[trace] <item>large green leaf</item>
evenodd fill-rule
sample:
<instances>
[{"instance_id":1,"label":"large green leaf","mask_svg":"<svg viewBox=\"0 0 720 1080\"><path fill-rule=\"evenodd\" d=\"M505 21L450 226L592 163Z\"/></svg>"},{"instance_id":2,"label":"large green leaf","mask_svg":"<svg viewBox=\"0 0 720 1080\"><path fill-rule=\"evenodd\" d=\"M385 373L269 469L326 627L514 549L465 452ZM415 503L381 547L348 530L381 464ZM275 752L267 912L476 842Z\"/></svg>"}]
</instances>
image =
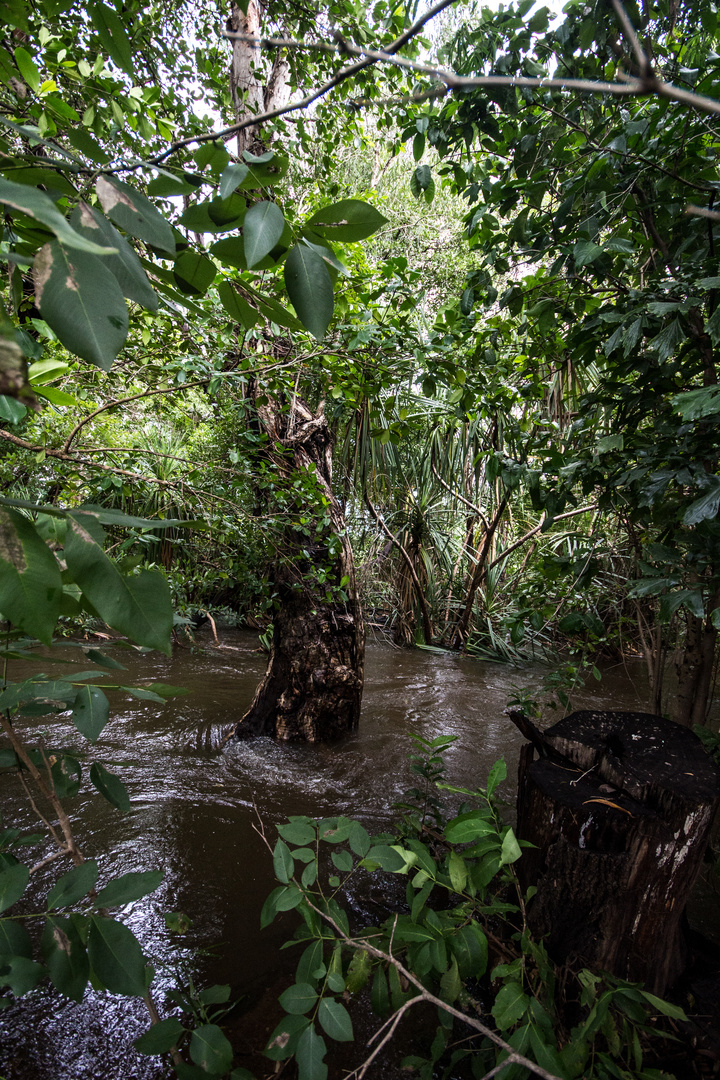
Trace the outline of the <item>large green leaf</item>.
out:
<instances>
[{"instance_id":1,"label":"large green leaf","mask_svg":"<svg viewBox=\"0 0 720 1080\"><path fill-rule=\"evenodd\" d=\"M318 1014L318 1019L325 1032L336 1041L352 1041L354 1037L351 1018L345 1007L340 1002L333 998L323 998L320 1003Z\"/></svg>"},{"instance_id":2,"label":"large green leaf","mask_svg":"<svg viewBox=\"0 0 720 1080\"><path fill-rule=\"evenodd\" d=\"M109 715L109 702L103 691L97 687L86 685L80 689L74 703L72 717L74 723L79 732L91 742L95 742L108 721Z\"/></svg>"},{"instance_id":3,"label":"large green leaf","mask_svg":"<svg viewBox=\"0 0 720 1080\"><path fill-rule=\"evenodd\" d=\"M188 250L181 253L174 264L173 272L178 288L190 295L204 295L214 280L217 272L216 267L210 259L200 253Z\"/></svg>"},{"instance_id":4,"label":"large green leaf","mask_svg":"<svg viewBox=\"0 0 720 1080\"><path fill-rule=\"evenodd\" d=\"M90 770L90 780L105 799L122 812L127 812L130 808L130 800L126 787L115 774L111 773L99 762L94 762Z\"/></svg>"},{"instance_id":5,"label":"large green leaf","mask_svg":"<svg viewBox=\"0 0 720 1080\"><path fill-rule=\"evenodd\" d=\"M0 872L0 912L4 911L14 904L23 894L29 880L29 869L21 862L16 864Z\"/></svg>"},{"instance_id":6,"label":"large green leaf","mask_svg":"<svg viewBox=\"0 0 720 1080\"><path fill-rule=\"evenodd\" d=\"M492 1014L500 1030L504 1031L513 1026L525 1013L529 1007L531 1001L517 982L510 982L501 988L496 997L492 1010Z\"/></svg>"},{"instance_id":7,"label":"large green leaf","mask_svg":"<svg viewBox=\"0 0 720 1080\"><path fill-rule=\"evenodd\" d=\"M142 1054L151 1055L166 1053L172 1049L183 1035L185 1030L182 1024L174 1017L168 1017L152 1026L141 1036L133 1044L136 1050Z\"/></svg>"},{"instance_id":8,"label":"large green leaf","mask_svg":"<svg viewBox=\"0 0 720 1080\"><path fill-rule=\"evenodd\" d=\"M308 1026L299 1037L296 1053L299 1080L326 1080L328 1073L328 1068L324 1061L326 1046L324 1039L316 1033L313 1026Z\"/></svg>"},{"instance_id":9,"label":"large green leaf","mask_svg":"<svg viewBox=\"0 0 720 1080\"><path fill-rule=\"evenodd\" d=\"M221 199L225 199L234 192L238 185L244 181L248 174L248 166L245 164L230 164L223 171L220 178L219 194Z\"/></svg>"},{"instance_id":10,"label":"large green leaf","mask_svg":"<svg viewBox=\"0 0 720 1080\"><path fill-rule=\"evenodd\" d=\"M260 318L260 312L251 306L236 290L230 281L223 281L218 286L218 293L222 306L233 321L240 324L247 330L251 330Z\"/></svg>"},{"instance_id":11,"label":"large green leaf","mask_svg":"<svg viewBox=\"0 0 720 1080\"><path fill-rule=\"evenodd\" d=\"M306 222L317 232L331 240L349 242L362 240L372 235L387 223L387 219L368 203L360 200L348 199L320 209Z\"/></svg>"},{"instance_id":12,"label":"large green leaf","mask_svg":"<svg viewBox=\"0 0 720 1080\"><path fill-rule=\"evenodd\" d=\"M264 201L251 206L244 219L243 229L245 258L249 269L253 268L265 256L269 254L279 241L285 227L285 220L282 212L276 203Z\"/></svg>"},{"instance_id":13,"label":"large green leaf","mask_svg":"<svg viewBox=\"0 0 720 1080\"><path fill-rule=\"evenodd\" d=\"M27 633L49 645L60 611L63 587L59 568L55 557L27 518L10 509L0 506L0 610L5 618Z\"/></svg>"},{"instance_id":14,"label":"large green leaf","mask_svg":"<svg viewBox=\"0 0 720 1080\"><path fill-rule=\"evenodd\" d=\"M17 955L29 958L32 956L32 943L26 928L18 922L9 917L0 921L0 954L9 955Z\"/></svg>"},{"instance_id":15,"label":"large green leaf","mask_svg":"<svg viewBox=\"0 0 720 1080\"><path fill-rule=\"evenodd\" d=\"M233 1057L233 1052L231 1044L218 1026L213 1024L205 1024L193 1031L190 1043L190 1055L193 1061L209 1073L222 1074L230 1069Z\"/></svg>"},{"instance_id":16,"label":"large green leaf","mask_svg":"<svg viewBox=\"0 0 720 1080\"><path fill-rule=\"evenodd\" d=\"M48 910L71 906L84 897L94 888L98 874L98 868L95 860L87 860L61 876L53 888L48 892L47 899Z\"/></svg>"},{"instance_id":17,"label":"large green leaf","mask_svg":"<svg viewBox=\"0 0 720 1080\"><path fill-rule=\"evenodd\" d=\"M126 34L122 23L116 11L103 3L97 3L90 8L90 15L103 47L115 64L130 76L134 75L132 45Z\"/></svg>"},{"instance_id":18,"label":"large green leaf","mask_svg":"<svg viewBox=\"0 0 720 1080\"><path fill-rule=\"evenodd\" d=\"M286 287L291 300L301 322L318 341L323 339L333 314L333 287L326 264L314 251L304 244L298 244L291 249L285 262L284 273Z\"/></svg>"},{"instance_id":19,"label":"large green leaf","mask_svg":"<svg viewBox=\"0 0 720 1080\"><path fill-rule=\"evenodd\" d=\"M135 251L106 218L96 210L82 203L74 211L70 220L80 234L98 240L102 239L117 250L117 255L105 256L105 264L114 275L125 297L152 311L156 311L158 306L158 298L151 285Z\"/></svg>"},{"instance_id":20,"label":"large green leaf","mask_svg":"<svg viewBox=\"0 0 720 1080\"><path fill-rule=\"evenodd\" d=\"M139 943L130 930L120 922L99 916L93 916L90 921L90 928L88 938L88 954L92 970L104 987L112 992L132 996L144 996L146 992L146 963Z\"/></svg>"},{"instance_id":21,"label":"large green leaf","mask_svg":"<svg viewBox=\"0 0 720 1080\"><path fill-rule=\"evenodd\" d=\"M74 1001L81 1001L89 976L89 964L86 948L77 927L71 919L62 917L47 917L42 937L41 947L52 983L60 993Z\"/></svg>"},{"instance_id":22,"label":"large green leaf","mask_svg":"<svg viewBox=\"0 0 720 1080\"><path fill-rule=\"evenodd\" d=\"M99 245L76 232L65 219L49 196L40 190L0 178L0 202L21 212L34 219L54 233L58 239L67 247L104 256L111 253L107 246Z\"/></svg>"},{"instance_id":23,"label":"large green leaf","mask_svg":"<svg viewBox=\"0 0 720 1080\"><path fill-rule=\"evenodd\" d=\"M174 235L171 226L150 201L135 189L113 177L101 176L96 183L96 191L103 209L113 222L130 234L167 253L174 256L176 247Z\"/></svg>"},{"instance_id":24,"label":"large green leaf","mask_svg":"<svg viewBox=\"0 0 720 1080\"><path fill-rule=\"evenodd\" d=\"M172 609L167 581L158 572L144 571L137 576L123 576L95 541L85 525L85 514L69 519L66 538L65 555L68 567L75 581L100 617L110 626L143 645L171 654Z\"/></svg>"},{"instance_id":25,"label":"large green leaf","mask_svg":"<svg viewBox=\"0 0 720 1080\"><path fill-rule=\"evenodd\" d=\"M36 962L23 956L0 956L0 986L8 986L16 997L20 997L27 993L35 987L44 973L42 966Z\"/></svg>"},{"instance_id":26,"label":"large green leaf","mask_svg":"<svg viewBox=\"0 0 720 1080\"><path fill-rule=\"evenodd\" d=\"M69 351L107 371L124 344L128 328L128 315L122 292L116 278L100 258L85 251L68 252L59 242L53 240L39 251L34 264L35 296L42 315Z\"/></svg>"},{"instance_id":27,"label":"large green leaf","mask_svg":"<svg viewBox=\"0 0 720 1080\"><path fill-rule=\"evenodd\" d=\"M308 983L295 983L280 995L279 1002L285 1011L293 1015L302 1015L308 1012L316 1002L318 996L316 990Z\"/></svg>"},{"instance_id":28,"label":"large green leaf","mask_svg":"<svg viewBox=\"0 0 720 1080\"><path fill-rule=\"evenodd\" d=\"M97 907L112 907L126 904L141 898L155 890L163 880L163 872L158 870L139 872L129 872L108 883L98 894L96 901Z\"/></svg>"}]
</instances>

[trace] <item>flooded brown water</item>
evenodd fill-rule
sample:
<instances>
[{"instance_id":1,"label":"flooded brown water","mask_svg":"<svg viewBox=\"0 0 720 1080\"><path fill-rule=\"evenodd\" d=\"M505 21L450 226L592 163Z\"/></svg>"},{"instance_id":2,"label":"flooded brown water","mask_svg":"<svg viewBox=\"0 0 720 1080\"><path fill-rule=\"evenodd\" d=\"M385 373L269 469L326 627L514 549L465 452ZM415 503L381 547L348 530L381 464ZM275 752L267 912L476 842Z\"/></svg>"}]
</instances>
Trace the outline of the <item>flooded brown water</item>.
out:
<instances>
[{"instance_id":1,"label":"flooded brown water","mask_svg":"<svg viewBox=\"0 0 720 1080\"><path fill-rule=\"evenodd\" d=\"M202 635L203 650L177 649L172 659L102 646L130 669L121 676L128 686L155 680L186 687L192 693L162 706L111 693L111 718L92 756L121 776L131 794L131 812L118 814L90 787L69 803L81 849L100 863L100 883L125 872L161 868L166 876L155 894L126 908L127 920L156 967L155 998L161 1006L165 990L191 976L201 984L226 983L252 1007L285 988L298 957L279 949L296 924L293 913L261 933L258 913L275 884L270 857L253 827L259 813L269 832L291 814L354 816L376 832L392 818L391 806L413 782L408 770L409 734L458 736L446 757L449 783L470 787L482 785L492 763L503 754L509 766L503 796L514 801L516 764L521 738L503 712L516 687L537 684L539 672L422 651L397 651L381 643L368 645L365 694L359 732L338 744L314 746L276 743L266 738L219 747L223 731L245 711L264 669L265 658L257 652L257 636L235 632L221 636L232 649L219 651ZM0 1016L0 1078L12 1080L149 1080L167 1075L157 1060L138 1055L130 1044L149 1024L141 1003L89 990L81 1004L69 1003L42 987ZM641 665L613 668L572 702L575 707L643 709L644 678ZM4 823L16 822L35 831L35 823L15 777L3 775L0 802ZM87 746L66 718L40 718L51 744L84 754ZM186 946L173 954L162 914L167 911L183 911L195 921ZM51 867L32 878L42 897L54 875ZM68 647L64 656L85 662L79 650Z\"/></svg>"}]
</instances>

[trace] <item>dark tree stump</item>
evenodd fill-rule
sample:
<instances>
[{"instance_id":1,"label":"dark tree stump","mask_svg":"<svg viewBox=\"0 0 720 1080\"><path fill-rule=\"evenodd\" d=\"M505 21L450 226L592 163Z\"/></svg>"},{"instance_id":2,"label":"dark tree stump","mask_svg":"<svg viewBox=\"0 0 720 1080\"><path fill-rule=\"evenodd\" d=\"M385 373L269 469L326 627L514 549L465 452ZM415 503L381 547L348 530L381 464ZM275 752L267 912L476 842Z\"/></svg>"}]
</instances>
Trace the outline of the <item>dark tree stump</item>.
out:
<instances>
[{"instance_id":1,"label":"dark tree stump","mask_svg":"<svg viewBox=\"0 0 720 1080\"><path fill-rule=\"evenodd\" d=\"M523 748L519 767L518 836L537 846L526 850L517 866L523 886L537 885L537 893L528 906L528 921L535 936L543 937L555 962L589 966L644 984L653 992L662 995L684 969L687 952L680 920L700 867L714 814L720 799L720 773L692 731L660 717L638 712L575 712L543 733L516 714L514 721L532 742Z\"/></svg>"}]
</instances>

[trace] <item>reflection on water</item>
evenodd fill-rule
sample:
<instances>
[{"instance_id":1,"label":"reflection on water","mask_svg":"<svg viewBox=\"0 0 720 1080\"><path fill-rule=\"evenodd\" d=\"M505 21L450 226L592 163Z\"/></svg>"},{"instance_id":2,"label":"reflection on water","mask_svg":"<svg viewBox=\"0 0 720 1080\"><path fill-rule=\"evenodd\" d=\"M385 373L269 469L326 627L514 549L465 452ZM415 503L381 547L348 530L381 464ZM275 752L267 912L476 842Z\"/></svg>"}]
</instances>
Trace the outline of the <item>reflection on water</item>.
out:
<instances>
[{"instance_id":1,"label":"reflection on water","mask_svg":"<svg viewBox=\"0 0 720 1080\"><path fill-rule=\"evenodd\" d=\"M292 931L294 915L260 933L258 912L275 883L268 854L254 826L258 814L269 829L291 814L356 816L376 832L391 818L390 807L413 782L407 766L408 733L458 736L447 755L449 782L470 788L482 784L492 763L504 753L509 767L504 796L513 800L516 763L521 737L503 714L516 686L532 686L538 672L418 651L398 651L383 645L368 646L365 695L359 731L340 743L316 746L276 743L268 739L233 743L218 751L224 730L243 713L265 668L254 636L238 633L224 636L232 651L178 649L172 659L113 649L112 654L128 666L122 682L160 681L187 687L192 693L161 706L112 693L112 718L92 756L119 775L130 791L132 811L119 815L91 789L70 802L77 838L86 856L99 859L101 883L127 872L162 867L166 879L154 895L127 908L127 919L157 969L157 1001L177 981L162 912L183 911L195 921L192 937L194 949L214 947L213 957L200 959L188 948L179 960L208 980L232 985L234 997L254 999L294 967L295 957L278 949ZM68 1003L42 988L16 1008L0 1013L0 1073L9 1080L149 1080L167 1075L155 1060L138 1056L130 1044L149 1024L140 1003L90 991L81 1004ZM642 709L642 699L626 670L617 667L573 704L579 707ZM5 819L36 828L15 778L4 776L0 804ZM51 743L82 754L88 747L63 717L52 725ZM53 872L33 878L40 909ZM85 660L77 649L67 648L66 657Z\"/></svg>"}]
</instances>

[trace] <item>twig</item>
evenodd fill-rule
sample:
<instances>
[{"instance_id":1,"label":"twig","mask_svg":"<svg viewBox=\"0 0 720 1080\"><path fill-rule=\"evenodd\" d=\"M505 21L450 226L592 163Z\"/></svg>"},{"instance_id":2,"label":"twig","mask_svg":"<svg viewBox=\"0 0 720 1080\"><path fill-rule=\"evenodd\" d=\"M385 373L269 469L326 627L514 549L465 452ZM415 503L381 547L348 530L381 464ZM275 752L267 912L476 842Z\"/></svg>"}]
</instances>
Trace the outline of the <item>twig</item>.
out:
<instances>
[{"instance_id":1,"label":"twig","mask_svg":"<svg viewBox=\"0 0 720 1080\"><path fill-rule=\"evenodd\" d=\"M357 1077L357 1080L362 1080L372 1062L386 1045L391 1041L401 1018L412 1006L424 1000L423 995L418 995L404 1003L371 1037L368 1041L368 1046L390 1025L388 1030L377 1046L361 1065L347 1074L342 1080L349 1080L353 1077Z\"/></svg>"},{"instance_id":2,"label":"twig","mask_svg":"<svg viewBox=\"0 0 720 1080\"><path fill-rule=\"evenodd\" d=\"M209 621L211 625L213 635L215 644L219 648L223 648L218 638L215 620L212 616L209 611L203 610L202 614L205 614Z\"/></svg>"},{"instance_id":3,"label":"twig","mask_svg":"<svg viewBox=\"0 0 720 1080\"><path fill-rule=\"evenodd\" d=\"M459 1010L427 991L421 982L394 957L370 944L365 938L351 938L332 917L314 905L305 892L305 903L333 928L338 936L350 947L364 949L377 958L393 965L399 973L405 977L407 981L419 990L421 999L433 1004L473 1028L508 1053L509 1057L502 1065L510 1064L510 1058L516 1063L522 1065L543 1080L560 1080L557 1075L549 1072L536 1063L518 1053L495 1032L478 1020Z\"/></svg>"},{"instance_id":4,"label":"twig","mask_svg":"<svg viewBox=\"0 0 720 1080\"><path fill-rule=\"evenodd\" d=\"M291 48L326 51L338 51L365 58L369 61L390 63L415 72L432 76L451 90L504 86L517 88L524 87L543 89L567 89L590 93L605 93L620 96L655 95L686 104L702 112L720 114L720 101L688 91L660 79L650 70L639 77L631 76L619 71L617 83L562 77L504 76L500 75L462 76L436 65L424 64L393 55L388 51L377 51L356 46L344 41L336 45L328 43L309 43L293 39L269 38L226 32L228 39L244 40L257 45L273 48ZM255 117L239 126L253 125L276 116L279 110ZM305 107L321 93L295 104L295 108ZM235 126L217 134L216 139L233 133L239 128ZM331 87L327 84L322 89L323 94Z\"/></svg>"},{"instance_id":5,"label":"twig","mask_svg":"<svg viewBox=\"0 0 720 1080\"><path fill-rule=\"evenodd\" d=\"M86 860L77 846L73 834L69 818L54 790L47 785L42 775L32 760L23 741L5 716L0 715L0 726L8 736L15 752L25 765L42 795L52 806L58 818L58 822L75 865L79 865Z\"/></svg>"},{"instance_id":6,"label":"twig","mask_svg":"<svg viewBox=\"0 0 720 1080\"><path fill-rule=\"evenodd\" d=\"M156 157L135 164L132 168L139 168L147 164L159 164L177 151L193 144L211 141L227 141L231 136L248 127L253 127L296 110L306 108L315 101L324 96L332 89L374 63L374 59L368 58L343 68L318 88L299 101L249 117L220 131L200 136L191 136L173 143L169 149ZM450 5L456 0L440 0L387 48L386 54L391 55L401 48L420 32L427 22ZM230 39L242 37L226 31L224 35ZM256 40L253 36L249 36L251 44ZM106 171L123 171L118 168ZM333 51L341 51L333 45Z\"/></svg>"},{"instance_id":7,"label":"twig","mask_svg":"<svg viewBox=\"0 0 720 1080\"><path fill-rule=\"evenodd\" d=\"M651 72L651 68L650 61L638 38L635 30L625 10L619 0L612 0L612 4L624 33L631 45L637 61L641 74L645 75Z\"/></svg>"},{"instance_id":8,"label":"twig","mask_svg":"<svg viewBox=\"0 0 720 1080\"><path fill-rule=\"evenodd\" d=\"M541 531L545 518L544 513L541 521L534 527L515 542L501 552L488 566L488 571L498 564L514 551L525 543L539 532ZM595 509L597 508L597 504L593 503L586 506L569 511L553 518L553 522L570 518Z\"/></svg>"}]
</instances>

